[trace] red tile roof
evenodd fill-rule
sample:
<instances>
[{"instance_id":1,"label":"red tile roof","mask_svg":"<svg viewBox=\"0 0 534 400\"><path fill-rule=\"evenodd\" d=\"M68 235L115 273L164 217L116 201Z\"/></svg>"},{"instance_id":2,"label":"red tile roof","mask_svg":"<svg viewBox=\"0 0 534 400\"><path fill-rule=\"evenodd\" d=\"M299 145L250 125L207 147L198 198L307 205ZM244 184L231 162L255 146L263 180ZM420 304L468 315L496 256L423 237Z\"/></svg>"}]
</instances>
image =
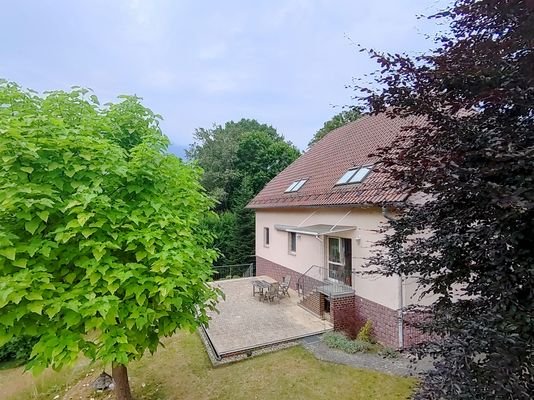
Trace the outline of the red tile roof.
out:
<instances>
[{"instance_id":1,"label":"red tile roof","mask_svg":"<svg viewBox=\"0 0 534 400\"><path fill-rule=\"evenodd\" d=\"M385 172L372 171L363 182L349 185L335 185L344 173L354 167L372 164L377 161L376 157L369 157L369 154L391 143L400 132L402 127L423 123L415 119L390 118L383 114L365 116L351 123L332 131L267 184L260 193L251 200L247 207L255 209L264 208L309 207L355 205L368 205L401 202L406 199L408 192L390 186L391 180ZM284 193L291 183L301 179L309 179L298 192Z\"/></svg>"}]
</instances>

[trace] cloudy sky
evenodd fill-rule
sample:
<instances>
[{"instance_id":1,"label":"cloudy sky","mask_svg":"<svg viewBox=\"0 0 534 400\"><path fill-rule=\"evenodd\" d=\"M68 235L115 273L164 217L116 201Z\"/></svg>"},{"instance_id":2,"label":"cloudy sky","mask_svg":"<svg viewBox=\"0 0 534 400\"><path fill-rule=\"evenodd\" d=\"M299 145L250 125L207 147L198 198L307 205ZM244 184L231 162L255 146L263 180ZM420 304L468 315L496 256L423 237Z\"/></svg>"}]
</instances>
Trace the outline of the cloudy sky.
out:
<instances>
[{"instance_id":1,"label":"cloudy sky","mask_svg":"<svg viewBox=\"0 0 534 400\"><path fill-rule=\"evenodd\" d=\"M364 53L358 53L355 43L387 51L417 53L427 49L432 45L424 35L436 31L435 24L416 19L418 14L428 15L444 6L448 0L256 0L252 1L106 0L19 0L2 3L0 76L36 90L67 89L74 84L92 88L101 99L108 102L120 94L136 94L144 98L144 103L164 117L162 128L176 145L186 145L191 142L194 129L245 117L271 124L303 150L315 131L340 109L333 107L350 104L352 92L345 88L352 80L374 70L375 66Z\"/></svg>"}]
</instances>

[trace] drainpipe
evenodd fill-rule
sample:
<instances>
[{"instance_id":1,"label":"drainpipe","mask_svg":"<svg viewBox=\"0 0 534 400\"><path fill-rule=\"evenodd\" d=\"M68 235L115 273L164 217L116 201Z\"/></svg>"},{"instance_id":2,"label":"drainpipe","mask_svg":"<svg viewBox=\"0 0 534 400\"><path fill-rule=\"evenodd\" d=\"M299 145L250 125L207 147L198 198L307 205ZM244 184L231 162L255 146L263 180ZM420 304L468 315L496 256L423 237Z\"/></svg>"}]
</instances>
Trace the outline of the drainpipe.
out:
<instances>
[{"instance_id":1,"label":"drainpipe","mask_svg":"<svg viewBox=\"0 0 534 400\"><path fill-rule=\"evenodd\" d=\"M398 278L398 285L399 285L398 289L399 297L398 320L398 338L399 348L402 349L404 348L404 344L403 313L404 302L403 295L403 279L401 275L399 275Z\"/></svg>"},{"instance_id":2,"label":"drainpipe","mask_svg":"<svg viewBox=\"0 0 534 400\"><path fill-rule=\"evenodd\" d=\"M399 348L402 349L404 348L404 314L403 310L404 306L404 294L403 296L404 282L402 277L399 273L398 278L398 340ZM383 206L382 209L382 214L388 221L395 220L388 212L387 207Z\"/></svg>"}]
</instances>

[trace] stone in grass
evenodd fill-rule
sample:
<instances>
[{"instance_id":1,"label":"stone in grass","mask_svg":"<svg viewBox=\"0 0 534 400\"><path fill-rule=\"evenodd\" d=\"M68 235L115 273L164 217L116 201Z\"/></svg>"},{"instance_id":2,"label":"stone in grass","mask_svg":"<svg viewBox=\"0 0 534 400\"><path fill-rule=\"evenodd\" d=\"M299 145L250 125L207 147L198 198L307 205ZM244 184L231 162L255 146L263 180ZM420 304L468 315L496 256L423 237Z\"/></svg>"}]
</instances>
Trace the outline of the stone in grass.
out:
<instances>
[{"instance_id":1,"label":"stone in grass","mask_svg":"<svg viewBox=\"0 0 534 400\"><path fill-rule=\"evenodd\" d=\"M92 386L96 391L110 390L114 388L114 384L113 380L111 376L105 372L102 372L98 377L92 384Z\"/></svg>"}]
</instances>

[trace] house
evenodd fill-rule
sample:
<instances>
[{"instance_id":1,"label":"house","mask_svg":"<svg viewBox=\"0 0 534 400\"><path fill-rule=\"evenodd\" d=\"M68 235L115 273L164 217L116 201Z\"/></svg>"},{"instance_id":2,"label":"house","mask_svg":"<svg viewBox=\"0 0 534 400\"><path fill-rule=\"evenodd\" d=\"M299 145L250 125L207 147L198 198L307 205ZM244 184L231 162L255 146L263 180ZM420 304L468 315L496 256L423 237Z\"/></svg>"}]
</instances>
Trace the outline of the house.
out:
<instances>
[{"instance_id":1,"label":"house","mask_svg":"<svg viewBox=\"0 0 534 400\"><path fill-rule=\"evenodd\" d=\"M291 275L291 285L302 296L301 305L323 318L329 318L337 329L348 330L361 327L367 320L372 321L375 336L382 344L401 349L419 340L419 333L406 322L414 316L404 314L403 307L417 302L415 280L362 274L366 260L376 248L375 244L381 237L380 228L395 214L395 206L410 199L408 192L388 187L388 175L372 169L378 158L368 156L378 149L391 143L405 125L418 123L418 120L390 119L384 114L365 116L331 132L267 184L263 189L248 205L256 213L256 251L257 275L266 275L278 280Z\"/></svg>"}]
</instances>

